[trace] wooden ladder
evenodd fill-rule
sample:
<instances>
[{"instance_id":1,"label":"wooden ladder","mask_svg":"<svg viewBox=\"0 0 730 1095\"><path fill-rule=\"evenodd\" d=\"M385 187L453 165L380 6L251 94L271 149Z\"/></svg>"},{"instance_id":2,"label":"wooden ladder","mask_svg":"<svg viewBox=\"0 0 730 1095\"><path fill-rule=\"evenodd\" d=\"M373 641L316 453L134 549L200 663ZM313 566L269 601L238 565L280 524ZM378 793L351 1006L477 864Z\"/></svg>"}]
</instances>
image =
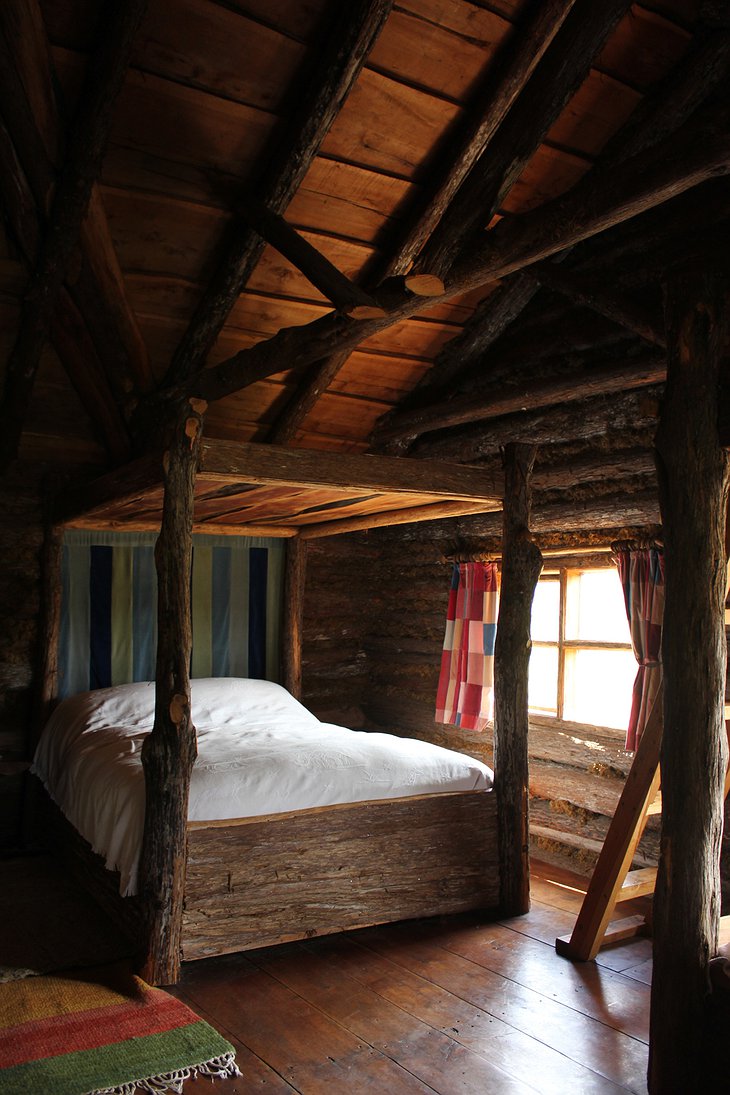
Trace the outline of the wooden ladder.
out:
<instances>
[{"instance_id":1,"label":"wooden ladder","mask_svg":"<svg viewBox=\"0 0 730 1095\"><path fill-rule=\"evenodd\" d=\"M650 926L643 916L633 916L614 921L610 920L617 904L637 897L654 894L657 868L629 869L649 816L661 813L660 778L660 750L663 725L662 712L662 694L661 687L636 751L634 759L581 907L572 934L556 938L557 953L574 960L592 960L603 946L649 932ZM730 767L724 784L726 797L730 788Z\"/></svg>"}]
</instances>

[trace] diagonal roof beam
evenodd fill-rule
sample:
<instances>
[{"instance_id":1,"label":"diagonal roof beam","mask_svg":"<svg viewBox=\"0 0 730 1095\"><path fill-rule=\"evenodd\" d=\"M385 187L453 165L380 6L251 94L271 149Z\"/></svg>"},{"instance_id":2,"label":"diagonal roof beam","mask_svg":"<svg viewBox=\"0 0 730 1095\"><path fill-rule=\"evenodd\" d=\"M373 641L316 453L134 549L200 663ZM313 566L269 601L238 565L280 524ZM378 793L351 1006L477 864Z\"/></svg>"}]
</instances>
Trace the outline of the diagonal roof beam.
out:
<instances>
[{"instance_id":1,"label":"diagonal roof beam","mask_svg":"<svg viewBox=\"0 0 730 1095\"><path fill-rule=\"evenodd\" d=\"M62 287L50 332L54 348L94 426L111 457L117 462L129 456L130 441L119 407L109 386L86 327L67 289ZM36 205L9 134L0 118L0 193L8 225L16 243L22 263L29 274L33 271L40 247L42 228Z\"/></svg>"},{"instance_id":2,"label":"diagonal roof beam","mask_svg":"<svg viewBox=\"0 0 730 1095\"><path fill-rule=\"evenodd\" d=\"M626 123L607 144L597 159L594 170L618 164L666 138L692 114L718 87L727 77L730 66L730 33L726 19L699 26L687 55L665 80L661 81L643 98ZM428 400L435 402L445 394L456 377L472 367L476 358L484 354L534 297L539 287L534 278L524 274L519 274L505 282L477 311L467 325L466 345L462 345L460 336L450 342L438 355L432 367L411 395L404 402L404 408L423 404Z\"/></svg>"},{"instance_id":3,"label":"diagonal roof beam","mask_svg":"<svg viewBox=\"0 0 730 1095\"><path fill-rule=\"evenodd\" d=\"M512 220L504 220L464 254L454 268L449 286L441 300L476 288L556 254L679 195L709 179L730 174L730 104L722 100L697 117L661 145L609 171L591 174L560 198ZM282 329L278 334L210 368L201 370L186 383L158 394L157 400L149 400L147 413L173 403L190 391L212 402L282 370L311 364L334 353L350 350L374 334L432 306L432 300L413 296L401 287L392 287L387 293L377 294L378 302L389 310L385 318L354 322L329 314L305 326Z\"/></svg>"},{"instance_id":4,"label":"diagonal roof beam","mask_svg":"<svg viewBox=\"0 0 730 1095\"><path fill-rule=\"evenodd\" d=\"M267 167L252 189L257 201L275 214L282 214L299 186L341 108L390 12L394 0L350 0L347 5L335 0L328 10L326 41L317 43L317 66L306 90L299 98L297 111L288 124L286 133L276 132ZM244 217L237 217L230 226L224 246L225 254L202 298L174 355L162 383L163 388L179 384L202 367L240 294L263 253L265 242Z\"/></svg>"},{"instance_id":5,"label":"diagonal roof beam","mask_svg":"<svg viewBox=\"0 0 730 1095\"><path fill-rule=\"evenodd\" d=\"M517 100L512 107L493 141L468 174L415 263L415 271L445 278L464 245L484 229L566 105L588 76L593 63L611 32L630 6L630 0L608 0L598 5L593 0L578 0Z\"/></svg>"},{"instance_id":6,"label":"diagonal roof beam","mask_svg":"<svg viewBox=\"0 0 730 1095\"><path fill-rule=\"evenodd\" d=\"M417 203L407 216L399 241L395 242L390 260L366 271L363 280L373 284L387 277L405 274L413 259L440 219L450 201L473 164L484 151L564 22L576 0L546 0L534 9L534 14L528 26L522 27L504 46L495 70L491 68L470 104L465 122L460 122L441 144L448 150L448 163L433 166L434 185L426 188L426 198ZM348 353L329 357L308 373L276 422L270 439L280 444L290 441L310 411L349 358Z\"/></svg>"},{"instance_id":7,"label":"diagonal roof beam","mask_svg":"<svg viewBox=\"0 0 730 1095\"><path fill-rule=\"evenodd\" d=\"M6 0L0 7L0 98L6 106L5 117L21 164L35 198L41 220L45 220L56 181L56 167L63 144L64 130L54 92L56 82L45 25L38 0ZM117 394L121 395L136 387L144 391L152 387L152 378L147 351L135 317L127 299L124 281L112 241L98 185L92 187L88 213L81 227L81 249L84 259L70 289L77 306L83 313Z\"/></svg>"},{"instance_id":8,"label":"diagonal roof beam","mask_svg":"<svg viewBox=\"0 0 730 1095\"><path fill-rule=\"evenodd\" d=\"M87 210L93 185L99 173L111 121L113 108L128 66L133 40L147 5L147 0L130 0L126 4L114 6L113 13L104 27L101 43L91 59L66 157L55 192L48 228L22 310L18 334L7 365L4 390L0 410L3 432L0 442L0 467L6 467L16 454L42 351L47 340L55 308L70 264L77 246L82 222Z\"/></svg>"}]
</instances>

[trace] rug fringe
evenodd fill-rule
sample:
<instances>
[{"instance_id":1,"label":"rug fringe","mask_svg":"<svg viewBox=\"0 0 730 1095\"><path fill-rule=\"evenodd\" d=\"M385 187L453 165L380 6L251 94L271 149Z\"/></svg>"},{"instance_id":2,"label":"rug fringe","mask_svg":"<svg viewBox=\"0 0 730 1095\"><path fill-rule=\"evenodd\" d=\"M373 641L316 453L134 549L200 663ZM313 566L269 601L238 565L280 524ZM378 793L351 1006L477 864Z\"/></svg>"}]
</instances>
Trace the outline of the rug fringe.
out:
<instances>
[{"instance_id":1,"label":"rug fringe","mask_svg":"<svg viewBox=\"0 0 730 1095\"><path fill-rule=\"evenodd\" d=\"M211 1079L240 1076L241 1074L235 1062L234 1054L229 1052L197 1065L157 1076L141 1079L110 1088L94 1090L87 1095L134 1095L138 1092L147 1092L156 1095L170 1092L182 1095L184 1082L199 1075L205 1076Z\"/></svg>"}]
</instances>

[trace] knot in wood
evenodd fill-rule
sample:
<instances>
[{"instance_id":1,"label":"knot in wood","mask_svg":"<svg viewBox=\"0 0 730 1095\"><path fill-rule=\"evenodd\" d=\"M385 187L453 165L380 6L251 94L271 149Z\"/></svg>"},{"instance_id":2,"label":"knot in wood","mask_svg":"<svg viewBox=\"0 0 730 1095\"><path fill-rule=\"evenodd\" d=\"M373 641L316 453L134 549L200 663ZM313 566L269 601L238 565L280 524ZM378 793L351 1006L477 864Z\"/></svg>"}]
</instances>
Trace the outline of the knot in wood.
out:
<instances>
[{"instance_id":1,"label":"knot in wood","mask_svg":"<svg viewBox=\"0 0 730 1095\"><path fill-rule=\"evenodd\" d=\"M169 711L170 718L175 726L179 726L187 716L189 709L188 699L186 695L182 694L174 694L170 702Z\"/></svg>"}]
</instances>

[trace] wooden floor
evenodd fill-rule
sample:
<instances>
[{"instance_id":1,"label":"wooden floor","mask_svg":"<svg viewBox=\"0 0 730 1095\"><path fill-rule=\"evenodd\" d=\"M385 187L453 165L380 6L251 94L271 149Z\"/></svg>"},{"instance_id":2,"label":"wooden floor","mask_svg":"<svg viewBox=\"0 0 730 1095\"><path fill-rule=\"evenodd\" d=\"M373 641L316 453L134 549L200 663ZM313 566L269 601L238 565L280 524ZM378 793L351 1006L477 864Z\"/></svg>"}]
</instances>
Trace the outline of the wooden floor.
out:
<instances>
[{"instance_id":1,"label":"wooden floor","mask_svg":"<svg viewBox=\"0 0 730 1095\"><path fill-rule=\"evenodd\" d=\"M582 897L579 879L535 863L532 880L532 909L526 916L494 924L478 924L472 916L443 922L423 921L382 927L187 965L175 993L235 1043L242 1078L211 1083L201 1079L185 1083L185 1095L227 1095L247 1093L381 1093L387 1095L434 1092L444 1095L496 1095L532 1092L577 1095L646 1090L651 956L651 942L642 938L601 953L596 962L573 964L554 953L555 936L571 931Z\"/></svg>"}]
</instances>

